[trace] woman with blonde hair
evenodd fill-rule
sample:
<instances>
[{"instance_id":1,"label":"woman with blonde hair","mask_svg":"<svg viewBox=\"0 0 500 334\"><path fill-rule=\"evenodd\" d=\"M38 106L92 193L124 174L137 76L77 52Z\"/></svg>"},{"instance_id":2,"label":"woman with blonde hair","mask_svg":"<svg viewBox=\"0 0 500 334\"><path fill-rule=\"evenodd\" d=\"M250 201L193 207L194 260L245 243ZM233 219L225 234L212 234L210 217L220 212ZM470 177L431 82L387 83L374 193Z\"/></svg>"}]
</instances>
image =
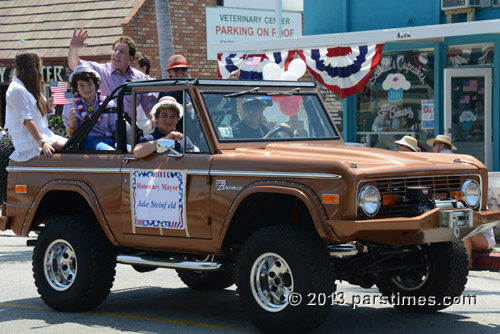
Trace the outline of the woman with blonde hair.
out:
<instances>
[{"instance_id":1,"label":"woman with blonde hair","mask_svg":"<svg viewBox=\"0 0 500 334\"><path fill-rule=\"evenodd\" d=\"M49 110L53 109L52 99L46 100L42 93L42 74L41 72L42 64L40 56L34 52L21 52L16 55L15 60L16 75L9 86L6 95L6 121L5 125L11 137L15 149L9 158L15 161L27 161L37 156L42 152L48 157L52 156L56 149L60 149L66 141L66 139L53 133L48 127L47 115Z\"/></svg>"}]
</instances>

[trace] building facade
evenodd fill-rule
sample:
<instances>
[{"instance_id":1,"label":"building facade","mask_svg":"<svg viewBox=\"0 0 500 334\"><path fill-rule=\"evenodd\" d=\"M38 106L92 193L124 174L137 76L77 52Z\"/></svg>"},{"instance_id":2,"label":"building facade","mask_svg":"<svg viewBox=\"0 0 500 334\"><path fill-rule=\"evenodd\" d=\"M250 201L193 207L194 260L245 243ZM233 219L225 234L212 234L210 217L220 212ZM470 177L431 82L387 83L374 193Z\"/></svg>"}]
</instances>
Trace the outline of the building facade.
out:
<instances>
[{"instance_id":1,"label":"building facade","mask_svg":"<svg viewBox=\"0 0 500 334\"><path fill-rule=\"evenodd\" d=\"M343 100L342 130L346 141L363 143L368 146L395 149L394 141L405 135L411 135L418 139L423 151L432 151L426 141L438 134L445 134L452 137L454 143L458 148L457 153L471 154L481 160L492 172L500 169L500 33L481 33L450 37L440 36L438 27L434 37L412 42L385 43L381 62L362 91ZM485 7L470 8L441 7L441 2L436 0L407 1L389 0L376 2L368 0L335 0L329 1L309 0L304 2L304 35L358 32L363 31L368 33L380 29L407 28L418 29L425 26L478 21L488 22L500 18L500 7L496 6L497 1L483 3ZM461 3L443 0L444 5Z\"/></svg>"}]
</instances>

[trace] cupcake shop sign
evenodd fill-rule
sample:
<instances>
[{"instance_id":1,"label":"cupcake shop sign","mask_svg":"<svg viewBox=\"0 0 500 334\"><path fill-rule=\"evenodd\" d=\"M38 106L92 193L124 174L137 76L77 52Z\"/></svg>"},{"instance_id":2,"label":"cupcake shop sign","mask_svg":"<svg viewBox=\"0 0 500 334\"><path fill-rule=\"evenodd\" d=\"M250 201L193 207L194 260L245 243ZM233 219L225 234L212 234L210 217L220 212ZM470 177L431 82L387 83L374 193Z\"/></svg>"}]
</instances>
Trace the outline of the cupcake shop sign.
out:
<instances>
[{"instance_id":1,"label":"cupcake shop sign","mask_svg":"<svg viewBox=\"0 0 500 334\"><path fill-rule=\"evenodd\" d=\"M407 117L411 119L414 118L414 114L410 106L400 109L397 105L385 104L383 105L382 105L378 112L379 117L380 116L384 116L389 113L390 119L392 119L402 117Z\"/></svg>"},{"instance_id":2,"label":"cupcake shop sign","mask_svg":"<svg viewBox=\"0 0 500 334\"><path fill-rule=\"evenodd\" d=\"M403 57L398 57L397 60L390 61L386 61L386 59L382 59L381 63L377 67L371 77L369 81L370 85L374 85L377 81L380 76L385 73L389 71L397 70L402 73L403 71L405 74L412 73L417 77L419 81L423 84L426 77L423 71L422 66L417 66L409 62L405 62Z\"/></svg>"}]
</instances>

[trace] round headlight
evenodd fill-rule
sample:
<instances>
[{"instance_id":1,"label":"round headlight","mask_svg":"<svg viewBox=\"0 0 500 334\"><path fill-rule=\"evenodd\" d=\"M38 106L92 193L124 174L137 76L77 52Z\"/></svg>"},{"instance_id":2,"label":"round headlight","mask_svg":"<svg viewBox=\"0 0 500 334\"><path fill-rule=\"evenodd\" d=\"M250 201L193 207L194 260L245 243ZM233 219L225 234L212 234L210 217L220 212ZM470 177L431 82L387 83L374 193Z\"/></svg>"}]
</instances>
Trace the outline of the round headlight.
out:
<instances>
[{"instance_id":1,"label":"round headlight","mask_svg":"<svg viewBox=\"0 0 500 334\"><path fill-rule=\"evenodd\" d=\"M481 197L481 190L479 185L476 181L469 179L464 182L464 183L462 187L462 191L464 200L465 200L465 204L469 207L474 208L480 203Z\"/></svg>"},{"instance_id":2,"label":"round headlight","mask_svg":"<svg viewBox=\"0 0 500 334\"><path fill-rule=\"evenodd\" d=\"M381 205L381 199L380 194L377 188L373 186L367 186L362 188L358 196L358 207L361 211L361 212L370 217L374 216L378 211Z\"/></svg>"}]
</instances>

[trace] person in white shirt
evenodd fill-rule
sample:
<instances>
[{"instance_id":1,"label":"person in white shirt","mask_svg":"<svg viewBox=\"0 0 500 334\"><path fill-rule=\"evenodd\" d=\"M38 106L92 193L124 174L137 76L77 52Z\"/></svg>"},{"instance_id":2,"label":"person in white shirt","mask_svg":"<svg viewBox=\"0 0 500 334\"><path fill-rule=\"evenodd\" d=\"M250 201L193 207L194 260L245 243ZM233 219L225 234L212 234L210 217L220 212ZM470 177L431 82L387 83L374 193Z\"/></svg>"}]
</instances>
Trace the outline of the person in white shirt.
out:
<instances>
[{"instance_id":1,"label":"person in white shirt","mask_svg":"<svg viewBox=\"0 0 500 334\"><path fill-rule=\"evenodd\" d=\"M401 121L398 117L391 118L389 111L382 111L375 119L372 125L372 132L392 132L396 131L401 128ZM394 134L378 134L378 141L375 146L376 147L388 149L394 149L394 141L395 137Z\"/></svg>"},{"instance_id":2,"label":"person in white shirt","mask_svg":"<svg viewBox=\"0 0 500 334\"><path fill-rule=\"evenodd\" d=\"M21 52L16 55L15 60L16 75L10 85L6 93L6 121L5 125L11 137L15 149L9 158L15 161L27 161L37 156L42 152L46 157L51 157L56 149L62 148L67 139L53 133L48 126L47 113L54 108L51 97L48 102L42 94L42 73L41 75L42 62L40 56L34 52Z\"/></svg>"}]
</instances>

